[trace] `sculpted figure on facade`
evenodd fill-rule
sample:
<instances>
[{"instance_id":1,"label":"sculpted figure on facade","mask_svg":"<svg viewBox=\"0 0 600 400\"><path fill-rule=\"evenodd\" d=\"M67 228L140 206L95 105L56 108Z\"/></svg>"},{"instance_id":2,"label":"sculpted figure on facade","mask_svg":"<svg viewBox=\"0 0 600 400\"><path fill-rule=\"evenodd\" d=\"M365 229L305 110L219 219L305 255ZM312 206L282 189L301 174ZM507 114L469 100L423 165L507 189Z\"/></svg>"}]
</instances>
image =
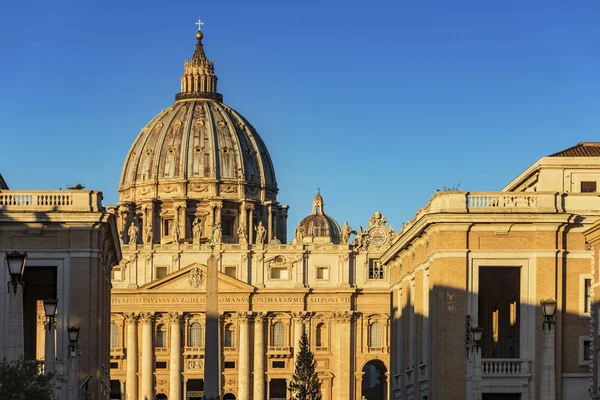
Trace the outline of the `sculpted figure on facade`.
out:
<instances>
[{"instance_id":1,"label":"sculpted figure on facade","mask_svg":"<svg viewBox=\"0 0 600 400\"><path fill-rule=\"evenodd\" d=\"M188 280L190 287L194 288L198 288L202 286L204 277L201 269L197 267L195 267L190 271L189 280Z\"/></svg>"},{"instance_id":2,"label":"sculpted figure on facade","mask_svg":"<svg viewBox=\"0 0 600 400\"><path fill-rule=\"evenodd\" d=\"M244 223L242 221L239 226L237 231L238 239L240 244L247 244L247 240L246 227Z\"/></svg>"},{"instance_id":3,"label":"sculpted figure on facade","mask_svg":"<svg viewBox=\"0 0 600 400\"><path fill-rule=\"evenodd\" d=\"M129 243L132 244L137 244L138 227L137 226L135 223L135 221L132 221L128 229Z\"/></svg>"},{"instance_id":4,"label":"sculpted figure on facade","mask_svg":"<svg viewBox=\"0 0 600 400\"><path fill-rule=\"evenodd\" d=\"M200 244L200 240L203 232L203 219L200 217L198 217L194 220L193 225L192 231L193 239L193 243L196 244Z\"/></svg>"},{"instance_id":5,"label":"sculpted figure on facade","mask_svg":"<svg viewBox=\"0 0 600 400\"><path fill-rule=\"evenodd\" d=\"M258 225L255 229L257 234L256 235L256 243L259 244L264 244L266 237L266 230L263 225L261 220Z\"/></svg>"},{"instance_id":6,"label":"sculpted figure on facade","mask_svg":"<svg viewBox=\"0 0 600 400\"><path fill-rule=\"evenodd\" d=\"M146 228L146 243L150 244L153 242L152 223L153 222L149 221Z\"/></svg>"},{"instance_id":7,"label":"sculpted figure on facade","mask_svg":"<svg viewBox=\"0 0 600 400\"><path fill-rule=\"evenodd\" d=\"M180 243L179 242L180 236L180 230L179 221L176 219L173 224L172 235L172 240L174 244Z\"/></svg>"},{"instance_id":8,"label":"sculpted figure on facade","mask_svg":"<svg viewBox=\"0 0 600 400\"><path fill-rule=\"evenodd\" d=\"M344 245L349 243L349 239L351 234L354 233L356 234L356 232L352 230L347 221L345 221L341 231L341 241Z\"/></svg>"},{"instance_id":9,"label":"sculpted figure on facade","mask_svg":"<svg viewBox=\"0 0 600 400\"><path fill-rule=\"evenodd\" d=\"M304 236L304 230L302 226L298 226L296 230L295 241L295 243L300 244L304 243L303 242Z\"/></svg>"},{"instance_id":10,"label":"sculpted figure on facade","mask_svg":"<svg viewBox=\"0 0 600 400\"><path fill-rule=\"evenodd\" d=\"M213 226L211 238L210 242L211 246L221 243L222 235L222 233L221 224L219 223Z\"/></svg>"}]
</instances>

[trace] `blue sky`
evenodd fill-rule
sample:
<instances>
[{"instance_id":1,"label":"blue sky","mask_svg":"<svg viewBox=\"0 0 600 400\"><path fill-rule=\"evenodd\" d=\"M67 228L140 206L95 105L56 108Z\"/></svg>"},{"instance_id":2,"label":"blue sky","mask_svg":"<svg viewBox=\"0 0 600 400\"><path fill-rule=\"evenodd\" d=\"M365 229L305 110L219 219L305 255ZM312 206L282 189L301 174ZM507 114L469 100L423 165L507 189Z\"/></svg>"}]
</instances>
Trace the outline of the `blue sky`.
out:
<instances>
[{"instance_id":1,"label":"blue sky","mask_svg":"<svg viewBox=\"0 0 600 400\"><path fill-rule=\"evenodd\" d=\"M270 150L278 177L280 202L291 205L288 232L307 214L318 185L326 202L326 211L342 224L345 219L353 226L363 225L377 208L398 228L426 203L437 187L458 185L470 191L497 191L539 158L583 141L597 141L600 118L600 2L593 0L570 2L550 0L506 1L299 1L64 1L52 2L35 0L0 2L0 171L13 189L55 189L79 182L104 192L105 205L117 203L116 191L125 155L141 128L162 109L170 106L178 89L184 60L193 54L196 19L204 20L205 50L214 63L225 103L241 112L258 130Z\"/></svg>"}]
</instances>

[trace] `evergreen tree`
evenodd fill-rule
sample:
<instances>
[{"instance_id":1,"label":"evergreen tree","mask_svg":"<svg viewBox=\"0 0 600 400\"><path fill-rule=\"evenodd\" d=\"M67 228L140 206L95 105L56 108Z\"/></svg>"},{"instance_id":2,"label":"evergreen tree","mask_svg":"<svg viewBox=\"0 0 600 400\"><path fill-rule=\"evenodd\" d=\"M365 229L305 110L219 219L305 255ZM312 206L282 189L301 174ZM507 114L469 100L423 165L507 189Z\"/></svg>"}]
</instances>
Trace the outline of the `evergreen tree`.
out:
<instances>
[{"instance_id":1,"label":"evergreen tree","mask_svg":"<svg viewBox=\"0 0 600 400\"><path fill-rule=\"evenodd\" d=\"M0 388L1 398L7 400L52 400L51 376L41 374L40 365L36 361L19 359L19 360L9 362L5 360L0 363Z\"/></svg>"},{"instance_id":2,"label":"evergreen tree","mask_svg":"<svg viewBox=\"0 0 600 400\"><path fill-rule=\"evenodd\" d=\"M299 352L296 362L293 378L290 384L290 388L294 394L294 399L299 400L321 400L321 383L315 370L315 362L313 353L309 349L309 343L307 334L303 326Z\"/></svg>"}]
</instances>

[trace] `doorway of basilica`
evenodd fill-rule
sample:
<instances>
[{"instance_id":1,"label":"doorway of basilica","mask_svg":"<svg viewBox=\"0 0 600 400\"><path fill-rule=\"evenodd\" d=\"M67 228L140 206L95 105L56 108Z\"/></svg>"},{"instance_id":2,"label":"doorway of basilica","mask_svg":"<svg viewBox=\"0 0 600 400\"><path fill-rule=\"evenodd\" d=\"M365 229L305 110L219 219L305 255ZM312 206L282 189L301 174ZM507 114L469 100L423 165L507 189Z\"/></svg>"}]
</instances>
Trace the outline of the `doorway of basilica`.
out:
<instances>
[{"instance_id":1,"label":"doorway of basilica","mask_svg":"<svg viewBox=\"0 0 600 400\"><path fill-rule=\"evenodd\" d=\"M371 360L362 369L363 374L362 377L362 389L361 396L366 399L371 400L387 400L387 382L386 377L387 369L381 360Z\"/></svg>"}]
</instances>

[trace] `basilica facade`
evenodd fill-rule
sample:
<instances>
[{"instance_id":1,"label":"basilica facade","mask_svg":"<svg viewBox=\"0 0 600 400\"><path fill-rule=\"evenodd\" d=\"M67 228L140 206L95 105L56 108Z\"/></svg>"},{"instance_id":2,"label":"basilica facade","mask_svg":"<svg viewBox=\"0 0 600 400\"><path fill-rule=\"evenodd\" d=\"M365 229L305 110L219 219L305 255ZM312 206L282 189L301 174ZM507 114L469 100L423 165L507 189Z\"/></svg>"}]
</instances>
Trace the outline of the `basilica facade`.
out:
<instances>
[{"instance_id":1,"label":"basilica facade","mask_svg":"<svg viewBox=\"0 0 600 400\"><path fill-rule=\"evenodd\" d=\"M389 390L390 318L390 276L378 258L396 235L380 211L365 219L367 228L356 232L346 223L341 226L325 210L325 202L319 191L292 236L287 234L287 206L278 202L275 170L266 146L255 129L241 114L223 103L212 62L205 55L200 31L193 57L185 62L180 91L173 105L162 111L142 129L128 153L120 180L118 205L112 208L122 240L123 261L112 270L111 331L111 397L130 399L200 399L204 393L206 369L220 368L222 399L287 399L302 329L308 333L325 399L386 398ZM219 343L205 343L208 261L212 253L218 260ZM217 364L205 364L205 346L218 346L222 349Z\"/></svg>"},{"instance_id":2,"label":"basilica facade","mask_svg":"<svg viewBox=\"0 0 600 400\"><path fill-rule=\"evenodd\" d=\"M597 393L598 381L590 372L600 359L592 340L597 274L591 245L598 246L600 143L584 143L540 159L499 192L465 192L451 189L439 192L396 233L379 210L366 219L366 229L353 230L347 223L341 225L327 213L323 197L318 190L306 216L289 236L287 230L287 206L279 202L275 169L264 141L244 116L222 102L212 61L206 57L199 31L194 55L186 62L175 103L162 111L141 130L126 157L119 188L119 203L110 209L120 233L123 259L112 271L110 338L111 397L129 399L201 399L211 381L205 377L216 371L221 399L287 399L302 331L307 330L325 400L450 399L555 399L586 398L589 391ZM210 305L217 304L218 339L205 342ZM218 358L206 357L217 347ZM217 278L206 284L216 268Z\"/></svg>"}]
</instances>

